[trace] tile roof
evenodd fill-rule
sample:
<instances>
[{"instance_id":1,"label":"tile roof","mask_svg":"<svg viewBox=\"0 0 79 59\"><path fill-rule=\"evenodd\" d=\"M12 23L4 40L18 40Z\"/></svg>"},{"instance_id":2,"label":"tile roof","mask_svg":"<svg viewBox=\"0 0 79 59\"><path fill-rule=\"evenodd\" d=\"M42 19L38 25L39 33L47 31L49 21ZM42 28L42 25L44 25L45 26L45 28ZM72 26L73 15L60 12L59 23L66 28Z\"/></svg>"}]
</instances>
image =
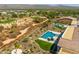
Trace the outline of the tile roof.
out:
<instances>
[{"instance_id":1,"label":"tile roof","mask_svg":"<svg viewBox=\"0 0 79 59\"><path fill-rule=\"evenodd\" d=\"M63 48L71 50L69 51L74 51L75 53L79 53L79 27L75 27L73 36L72 40L64 39L66 38L61 38L58 45L62 47Z\"/></svg>"}]
</instances>

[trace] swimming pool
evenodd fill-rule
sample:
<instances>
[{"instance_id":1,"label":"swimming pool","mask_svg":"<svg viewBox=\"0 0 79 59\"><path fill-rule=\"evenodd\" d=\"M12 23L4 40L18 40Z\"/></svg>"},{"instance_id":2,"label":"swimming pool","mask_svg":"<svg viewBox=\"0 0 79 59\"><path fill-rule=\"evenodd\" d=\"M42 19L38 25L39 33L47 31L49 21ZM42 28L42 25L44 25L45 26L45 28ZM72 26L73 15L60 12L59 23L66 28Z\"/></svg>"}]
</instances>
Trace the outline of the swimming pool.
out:
<instances>
[{"instance_id":1,"label":"swimming pool","mask_svg":"<svg viewBox=\"0 0 79 59\"><path fill-rule=\"evenodd\" d=\"M57 37L60 35L54 32L49 31L45 33L40 37L45 39Z\"/></svg>"}]
</instances>

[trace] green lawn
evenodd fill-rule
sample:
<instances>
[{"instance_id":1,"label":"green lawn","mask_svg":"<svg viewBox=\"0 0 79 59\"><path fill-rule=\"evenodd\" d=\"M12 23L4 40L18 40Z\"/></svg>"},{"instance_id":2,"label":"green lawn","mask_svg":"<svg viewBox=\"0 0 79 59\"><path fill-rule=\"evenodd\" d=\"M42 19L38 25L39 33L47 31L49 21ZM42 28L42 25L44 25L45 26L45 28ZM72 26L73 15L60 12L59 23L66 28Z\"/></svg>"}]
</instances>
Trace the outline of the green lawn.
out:
<instances>
[{"instance_id":1,"label":"green lawn","mask_svg":"<svg viewBox=\"0 0 79 59\"><path fill-rule=\"evenodd\" d=\"M49 43L38 39L36 40L35 40L43 50L49 51L52 45L52 43Z\"/></svg>"}]
</instances>

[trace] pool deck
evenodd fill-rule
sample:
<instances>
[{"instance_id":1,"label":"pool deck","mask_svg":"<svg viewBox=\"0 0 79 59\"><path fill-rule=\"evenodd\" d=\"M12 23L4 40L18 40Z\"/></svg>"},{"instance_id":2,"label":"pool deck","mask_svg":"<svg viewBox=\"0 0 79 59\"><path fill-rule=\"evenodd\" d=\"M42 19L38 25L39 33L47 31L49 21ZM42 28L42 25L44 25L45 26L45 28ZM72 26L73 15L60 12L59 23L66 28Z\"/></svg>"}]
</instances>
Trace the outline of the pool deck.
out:
<instances>
[{"instance_id":1,"label":"pool deck","mask_svg":"<svg viewBox=\"0 0 79 59\"><path fill-rule=\"evenodd\" d=\"M55 40L51 41L46 40L48 39L39 38L37 39L42 40L46 42L53 43L54 43Z\"/></svg>"}]
</instances>

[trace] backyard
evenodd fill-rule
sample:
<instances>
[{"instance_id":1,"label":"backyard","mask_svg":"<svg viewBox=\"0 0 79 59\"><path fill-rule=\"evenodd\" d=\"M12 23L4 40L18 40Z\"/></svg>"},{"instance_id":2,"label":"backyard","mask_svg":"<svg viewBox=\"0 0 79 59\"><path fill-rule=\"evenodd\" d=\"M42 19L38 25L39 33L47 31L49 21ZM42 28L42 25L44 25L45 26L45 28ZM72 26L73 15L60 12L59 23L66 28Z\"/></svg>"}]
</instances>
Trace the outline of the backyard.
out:
<instances>
[{"instance_id":1,"label":"backyard","mask_svg":"<svg viewBox=\"0 0 79 59\"><path fill-rule=\"evenodd\" d=\"M41 48L46 51L49 51L52 45L52 43L50 43L37 39L38 40L34 40L39 44L40 48Z\"/></svg>"}]
</instances>

